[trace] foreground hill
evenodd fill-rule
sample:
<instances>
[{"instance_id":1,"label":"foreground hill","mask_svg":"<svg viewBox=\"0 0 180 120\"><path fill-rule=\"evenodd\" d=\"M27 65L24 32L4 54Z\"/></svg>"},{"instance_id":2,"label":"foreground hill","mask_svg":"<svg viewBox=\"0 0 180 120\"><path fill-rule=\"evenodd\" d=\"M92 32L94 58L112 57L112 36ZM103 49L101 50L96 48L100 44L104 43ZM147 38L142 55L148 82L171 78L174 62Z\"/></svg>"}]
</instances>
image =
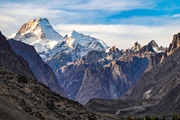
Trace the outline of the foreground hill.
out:
<instances>
[{"instance_id":1,"label":"foreground hill","mask_svg":"<svg viewBox=\"0 0 180 120\"><path fill-rule=\"evenodd\" d=\"M12 104L16 106L16 108L14 109L10 108L12 112L16 113L20 108L20 112L23 113L22 110L37 118L42 120L47 119L54 119L52 120L59 119L64 119L62 120L69 119L85 119L89 118L100 119L101 117L89 111L82 105L77 102L68 99L60 96L60 95L53 92L47 87L44 85L40 83L35 80L30 79L20 75L17 75L1 66L0 67L0 80L1 90L1 94L0 96L4 98L6 102L9 101L8 105ZM12 113L10 112L11 113L6 112L9 109L7 105L5 108L0 108L3 109L8 115ZM30 117L29 116L25 114L24 116Z\"/></svg>"},{"instance_id":2,"label":"foreground hill","mask_svg":"<svg viewBox=\"0 0 180 120\"><path fill-rule=\"evenodd\" d=\"M24 120L22 119L31 120L38 120L38 119L32 116L21 109L20 108L14 101L13 102L11 97L15 97L14 96L4 85L0 83L0 89L1 93L0 98L0 120Z\"/></svg>"}]
</instances>

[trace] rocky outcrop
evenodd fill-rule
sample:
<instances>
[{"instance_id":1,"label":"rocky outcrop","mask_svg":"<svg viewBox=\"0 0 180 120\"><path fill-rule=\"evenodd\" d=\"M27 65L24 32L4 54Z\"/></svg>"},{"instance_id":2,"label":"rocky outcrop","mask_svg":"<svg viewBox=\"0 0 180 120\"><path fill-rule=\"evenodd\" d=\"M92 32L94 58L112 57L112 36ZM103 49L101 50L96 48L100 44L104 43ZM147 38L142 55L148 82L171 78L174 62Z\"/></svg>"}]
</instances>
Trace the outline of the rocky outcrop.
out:
<instances>
[{"instance_id":1,"label":"rocky outcrop","mask_svg":"<svg viewBox=\"0 0 180 120\"><path fill-rule=\"evenodd\" d=\"M158 66L163 60L163 59L167 57L167 55L163 52L159 52L161 53L156 53L155 55L151 55L147 58L149 58L149 62L148 66L145 71L146 72Z\"/></svg>"},{"instance_id":2,"label":"rocky outcrop","mask_svg":"<svg viewBox=\"0 0 180 120\"><path fill-rule=\"evenodd\" d=\"M133 50L135 52L140 50L141 49L141 45L137 42L135 42L133 47L130 49Z\"/></svg>"},{"instance_id":3,"label":"rocky outcrop","mask_svg":"<svg viewBox=\"0 0 180 120\"><path fill-rule=\"evenodd\" d=\"M31 46L22 42L11 39L12 40L8 40L8 41L11 45L17 54L21 55L28 63L30 68L37 79L40 82L46 85L53 91L61 95L62 96L67 97L67 95L63 89L61 88L53 71L50 66L45 63L37 53L33 46Z\"/></svg>"},{"instance_id":4,"label":"rocky outcrop","mask_svg":"<svg viewBox=\"0 0 180 120\"><path fill-rule=\"evenodd\" d=\"M180 45L180 33L177 33L179 34L175 34L173 37L173 40L171 44L170 44L168 49L165 50L165 54L166 52L168 56L169 55L173 53Z\"/></svg>"},{"instance_id":5,"label":"rocky outcrop","mask_svg":"<svg viewBox=\"0 0 180 120\"><path fill-rule=\"evenodd\" d=\"M14 73L20 74L33 79L37 79L36 78L33 74L30 68L29 69L29 64L22 58L24 57L22 57L16 53L6 39L5 36L4 37L0 31L0 45L1 43L0 52L0 64L10 70L16 72Z\"/></svg>"}]
</instances>

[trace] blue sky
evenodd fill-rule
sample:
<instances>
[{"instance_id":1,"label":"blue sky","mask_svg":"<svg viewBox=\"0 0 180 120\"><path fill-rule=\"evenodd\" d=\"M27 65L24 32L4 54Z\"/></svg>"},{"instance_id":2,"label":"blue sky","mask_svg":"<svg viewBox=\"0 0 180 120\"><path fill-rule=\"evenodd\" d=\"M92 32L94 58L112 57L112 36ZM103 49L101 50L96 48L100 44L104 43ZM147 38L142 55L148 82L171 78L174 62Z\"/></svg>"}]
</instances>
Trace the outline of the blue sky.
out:
<instances>
[{"instance_id":1,"label":"blue sky","mask_svg":"<svg viewBox=\"0 0 180 120\"><path fill-rule=\"evenodd\" d=\"M52 1L44 0L36 0L32 1L26 0L0 0L0 30L7 36L15 32L25 23L31 19L35 19L40 17L44 18L48 18L52 26L62 35L64 35L68 33L72 30L98 38L103 40L110 46L116 45L119 49L130 48L137 41L143 45L147 44L150 40L154 39L159 45L168 46L172 39L173 34L180 32L180 1L176 0L136 0L72 0L50 0Z\"/></svg>"}]
</instances>

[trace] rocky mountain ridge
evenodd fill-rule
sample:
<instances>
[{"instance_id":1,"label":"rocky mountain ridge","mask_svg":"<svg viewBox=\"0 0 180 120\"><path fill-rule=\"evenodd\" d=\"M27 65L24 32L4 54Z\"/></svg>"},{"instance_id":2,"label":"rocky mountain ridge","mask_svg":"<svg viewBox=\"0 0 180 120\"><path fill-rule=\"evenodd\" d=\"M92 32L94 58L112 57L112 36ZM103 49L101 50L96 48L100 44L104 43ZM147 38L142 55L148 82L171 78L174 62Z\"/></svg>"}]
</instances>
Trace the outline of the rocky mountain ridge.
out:
<instances>
[{"instance_id":1,"label":"rocky mountain ridge","mask_svg":"<svg viewBox=\"0 0 180 120\"><path fill-rule=\"evenodd\" d=\"M132 86L137 82L141 74L155 67L159 64L159 60L163 55L160 54L158 58L153 56L157 53L163 51L164 48L158 46L156 42L153 40L145 46L141 47L141 45L137 41L131 49L123 50L118 50L115 46L111 48L107 48L107 45L101 40L88 36L79 33L73 30L63 38L65 39L60 41L56 44L54 44L53 48L49 49L44 52L38 53L42 56L46 56L47 60L43 59L49 66L51 66L57 78L59 83L64 89L67 93L69 98L73 100L77 100L84 104L91 98L85 98L88 97L86 93L87 91L82 94L81 93L87 86L88 81L92 76L96 77L101 75L108 71L111 74L109 79L112 79L111 83L112 84L107 85L108 81L106 83L106 93L100 97L95 95L94 97L114 98L118 98L128 90ZM135 66L132 71L126 69L126 67L130 69L137 62L139 65ZM85 74L94 70L98 73L95 74ZM117 89L121 90L121 92L116 90L115 89L116 93L112 92L112 87ZM143 63L142 68L140 68L139 60ZM43 20L42 21L48 21L45 19L37 19L33 21ZM111 73L114 71L122 71L118 73ZM140 72L135 75L133 71L136 71ZM121 81L122 83L121 85L116 81ZM123 66L123 63L127 65L128 66ZM115 80L115 85L112 81ZM119 89L119 84L122 89ZM92 83L89 87L94 85ZM83 98L83 101L79 100ZM105 78L100 77L104 80ZM84 87L81 88L82 84ZM51 28L53 27L48 27Z\"/></svg>"},{"instance_id":2,"label":"rocky mountain ridge","mask_svg":"<svg viewBox=\"0 0 180 120\"><path fill-rule=\"evenodd\" d=\"M125 114L126 115L132 114L132 116L137 117L144 117L148 115L159 116L162 118L162 116L166 116L171 118L170 116L174 114L179 114L179 101L180 95L179 90L180 86L179 75L179 62L180 48L176 45L174 45L179 43L179 38L178 40L179 33L175 35L174 35L172 43L170 45L171 47L166 49L165 52L155 54L154 56L151 56L150 62L151 66L152 64L156 65L151 69L147 71L143 74L142 75L139 81L119 99L117 100L109 100L95 99L91 99L85 106L93 111L98 111L104 113L115 113L121 115ZM135 101L139 101L139 100L143 101L143 99L153 102L154 99L156 102L149 104L144 104L145 106L136 103ZM133 101L134 105L132 104L130 105L131 101ZM168 53L166 52L170 50L172 51L167 54Z\"/></svg>"},{"instance_id":3,"label":"rocky mountain ridge","mask_svg":"<svg viewBox=\"0 0 180 120\"><path fill-rule=\"evenodd\" d=\"M0 55L1 61L0 59L0 64L6 68L18 74L19 74L23 75L32 79L36 79L36 78L33 74L33 73L29 67L28 63L22 58L24 57L22 57L15 52L11 46L7 41L5 36L3 35L2 34L0 30L0 42L1 46L0 51Z\"/></svg>"},{"instance_id":4,"label":"rocky mountain ridge","mask_svg":"<svg viewBox=\"0 0 180 120\"><path fill-rule=\"evenodd\" d=\"M61 88L53 71L50 66L49 66L43 61L34 48L34 47L29 45L22 42L11 39L7 41L11 44L11 45L16 53L22 56L28 63L30 68L37 79L40 82L46 85L53 91L61 95L62 96L67 97L67 95L63 89Z\"/></svg>"},{"instance_id":5,"label":"rocky mountain ridge","mask_svg":"<svg viewBox=\"0 0 180 120\"><path fill-rule=\"evenodd\" d=\"M25 119L29 119L33 120L38 119L43 120L50 119L54 120L59 119L67 120L65 119L97 119L101 120L102 119L106 119L106 116L106 115L97 114L90 111L82 105L79 103L68 99L63 97L56 93L51 91L47 86L37 81L26 77L21 74L16 74L13 72L1 66L0 67L0 92L1 90L0 99L0 112L1 110L0 118L8 119L12 120L17 119L21 120ZM10 51L14 54L9 54L6 48L7 47L1 47L1 49L0 53L4 51L6 51L10 58L8 62L12 62L13 63L15 61L11 61L14 57L16 58L17 57L15 51ZM33 47L23 43L16 41L17 42L13 43L15 48L15 44L19 47L24 47L24 46L30 49L34 49ZM11 47L7 49L9 50L13 50L9 43L6 40L4 36L1 37L4 39L0 39L1 43L3 43L2 46L6 46ZM24 68L22 68L18 69L23 71L21 73L26 72ZM37 58L37 56L31 51L33 53L29 55L33 57L34 59L34 54ZM109 117L116 118L113 116L111 116L107 115L108 119ZM1 57L0 60L2 60L3 62L4 57ZM25 53L28 51L20 51ZM23 60L27 63L21 56L23 62ZM19 116L18 117L19 114L23 114ZM11 43L12 45L12 40Z\"/></svg>"},{"instance_id":6,"label":"rocky mountain ridge","mask_svg":"<svg viewBox=\"0 0 180 120\"><path fill-rule=\"evenodd\" d=\"M12 39L11 38L16 40L21 41L34 46L36 50L40 55L43 58L45 58L44 54L46 55L49 49L51 49L57 44L63 40L63 38L60 34L55 31L49 22L46 18L39 18L37 19L33 19L22 25L20 29L15 33L7 37L8 39Z\"/></svg>"},{"instance_id":7,"label":"rocky mountain ridge","mask_svg":"<svg viewBox=\"0 0 180 120\"><path fill-rule=\"evenodd\" d=\"M167 56L165 58L158 66L151 70L146 72L142 75L140 79L126 94L121 97L123 99L162 99L164 95L165 95L171 90L176 87L179 83L178 76L179 78L179 49L178 45L179 41L179 36L180 34L176 34L178 35L174 35L173 40L168 49L168 50L166 49L163 55L163 56ZM162 58L160 56L159 62ZM158 81L158 85L157 83Z\"/></svg>"},{"instance_id":8,"label":"rocky mountain ridge","mask_svg":"<svg viewBox=\"0 0 180 120\"><path fill-rule=\"evenodd\" d=\"M146 70L149 65L150 57L157 53L156 52L156 51L149 49L143 50L146 46L142 48L138 51L134 52L135 51L130 49L124 50L120 50L114 46L114 47L110 48L105 51L90 51L88 54L81 58L73 62L68 65L62 67L56 71L56 74L59 82L65 90L67 93L69 98L73 100L76 100L83 104L85 104L89 100L93 98L112 99L116 99L118 98L122 95L132 86L138 81L142 73ZM131 48L136 48L141 45L136 43L134 47ZM152 44L148 44L147 46L152 48Z\"/></svg>"}]
</instances>

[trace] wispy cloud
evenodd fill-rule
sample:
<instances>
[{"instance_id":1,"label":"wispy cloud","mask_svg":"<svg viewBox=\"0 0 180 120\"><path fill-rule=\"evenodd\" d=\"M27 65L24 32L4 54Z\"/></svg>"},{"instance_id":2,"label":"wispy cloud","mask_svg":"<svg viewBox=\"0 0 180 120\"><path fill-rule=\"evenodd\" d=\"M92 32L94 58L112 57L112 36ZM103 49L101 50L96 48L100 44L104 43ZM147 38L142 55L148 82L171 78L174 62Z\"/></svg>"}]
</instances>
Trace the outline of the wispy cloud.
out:
<instances>
[{"instance_id":1,"label":"wispy cloud","mask_svg":"<svg viewBox=\"0 0 180 120\"><path fill-rule=\"evenodd\" d=\"M171 17L177 18L180 17L180 14L176 14Z\"/></svg>"},{"instance_id":2,"label":"wispy cloud","mask_svg":"<svg viewBox=\"0 0 180 120\"><path fill-rule=\"evenodd\" d=\"M60 23L66 23L66 21L70 21L72 19L76 19L74 18L81 16L74 12L73 11L57 10L46 7L40 7L39 5L35 5L23 3L10 3L8 4L1 4L0 7L0 22L1 22L0 26L1 30L5 31L4 33L7 35L11 34L18 30L21 25L25 23L31 19L35 19L40 17L45 18L47 18L53 21L57 21Z\"/></svg>"},{"instance_id":3,"label":"wispy cloud","mask_svg":"<svg viewBox=\"0 0 180 120\"><path fill-rule=\"evenodd\" d=\"M67 7L67 8L72 9L77 9L94 10L108 10L112 11L117 10L128 10L135 9L148 8L152 8L152 7L154 4L154 2L153 2L149 0L148 0L145 2L142 0L90 0L86 2L81 2L81 5L80 3L79 5L80 1L76 2L79 4L77 5L69 4Z\"/></svg>"},{"instance_id":4,"label":"wispy cloud","mask_svg":"<svg viewBox=\"0 0 180 120\"><path fill-rule=\"evenodd\" d=\"M52 9L48 7L42 7L39 5L27 4L29 5L22 3L9 3L11 4L7 4L1 5L0 12L2 14L10 15L15 17L19 17L21 16L25 18L26 17L32 17L30 18L35 17L43 16L50 17L57 17L55 16L59 14L66 15L64 14L68 15L73 13L74 12L70 12L63 10L58 9L60 10L58 10Z\"/></svg>"},{"instance_id":5,"label":"wispy cloud","mask_svg":"<svg viewBox=\"0 0 180 120\"><path fill-rule=\"evenodd\" d=\"M163 9L168 7L164 5L164 1L163 4L158 4L162 1L149 0L143 1L145 0L72 0L53 0L49 1L45 0L38 0L34 1L24 0L7 0L0 3L0 28L5 35L11 34L15 32L19 29L21 25L25 23L31 19L35 19L39 17L43 17L48 18L50 22L53 26L60 34L64 35L68 33L73 29L77 31L103 40L110 46L115 45L120 48L129 48L137 41L144 45L149 41L153 39L157 41L159 45L168 46L172 39L172 34L179 32L180 24L180 15L178 11L170 14L165 14L169 12ZM124 14L119 14L123 12L125 10ZM130 14L127 18L126 14ZM150 11L155 8L155 11ZM160 12L156 13L158 9ZM145 13L148 11L149 15ZM114 15L117 17L110 17ZM171 2L168 2L168 6ZM136 12L139 12L137 16ZM146 9L146 11L143 10Z\"/></svg>"},{"instance_id":6,"label":"wispy cloud","mask_svg":"<svg viewBox=\"0 0 180 120\"><path fill-rule=\"evenodd\" d=\"M0 22L17 22L16 19L13 18L9 16L4 15L0 15Z\"/></svg>"},{"instance_id":7,"label":"wispy cloud","mask_svg":"<svg viewBox=\"0 0 180 120\"><path fill-rule=\"evenodd\" d=\"M42 5L48 7L58 8L62 9L81 10L111 10L109 11L116 10L126 10L137 9L146 8L150 8L154 7L155 3L154 1L150 0L145 0L147 1L141 0L72 0L52 0L51 1L45 0L37 0L33 2L26 0L24 1L20 0L16 0L15 2L22 3L30 3L34 5L38 5L39 3L40 7ZM14 2L14 1L11 0L11 2Z\"/></svg>"}]
</instances>

